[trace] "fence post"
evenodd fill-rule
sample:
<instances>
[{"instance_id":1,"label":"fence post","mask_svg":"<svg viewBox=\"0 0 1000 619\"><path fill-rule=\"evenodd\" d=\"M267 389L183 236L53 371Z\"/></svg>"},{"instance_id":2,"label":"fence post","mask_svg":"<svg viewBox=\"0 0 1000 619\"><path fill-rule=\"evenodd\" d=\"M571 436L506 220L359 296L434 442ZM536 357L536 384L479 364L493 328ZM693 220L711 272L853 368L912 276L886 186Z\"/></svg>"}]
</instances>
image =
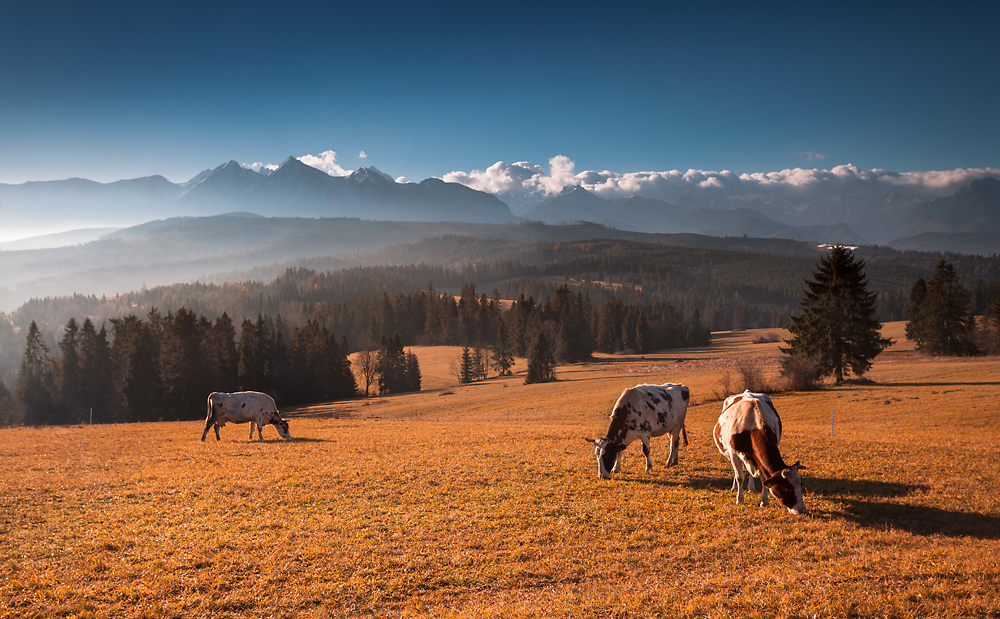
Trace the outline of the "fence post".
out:
<instances>
[{"instance_id":1,"label":"fence post","mask_svg":"<svg viewBox=\"0 0 1000 619\"><path fill-rule=\"evenodd\" d=\"M834 407L831 407L831 439L834 435Z\"/></svg>"},{"instance_id":2,"label":"fence post","mask_svg":"<svg viewBox=\"0 0 1000 619\"><path fill-rule=\"evenodd\" d=\"M93 423L93 409L91 406L90 411L90 418L89 422L91 426Z\"/></svg>"}]
</instances>

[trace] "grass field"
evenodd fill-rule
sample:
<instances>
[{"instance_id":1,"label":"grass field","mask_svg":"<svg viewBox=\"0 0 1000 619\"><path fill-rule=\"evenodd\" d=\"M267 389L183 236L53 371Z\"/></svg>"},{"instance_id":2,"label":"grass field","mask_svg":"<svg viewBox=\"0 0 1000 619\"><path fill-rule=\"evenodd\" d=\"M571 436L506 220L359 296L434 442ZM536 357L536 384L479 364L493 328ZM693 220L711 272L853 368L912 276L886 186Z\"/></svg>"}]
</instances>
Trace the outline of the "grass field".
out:
<instances>
[{"instance_id":1,"label":"grass field","mask_svg":"<svg viewBox=\"0 0 1000 619\"><path fill-rule=\"evenodd\" d=\"M720 379L738 358L757 358L770 377L777 376L778 343L752 343L760 333L716 334L711 347L635 357L600 357L590 363L559 367L557 384L523 385L521 375L458 387L448 367L458 349L418 347L425 392L284 411L294 440L284 441L268 426L264 442L247 441L247 425L223 427L221 442L199 440L204 422L0 429L0 455L7 478L0 499L0 617L324 617L328 616L645 617L883 617L1000 616L1000 410L1000 360L993 358L931 359L917 356L903 340L877 359L869 384L850 384L811 393L774 394L783 422L782 453L789 462L801 459L808 517L791 516L773 500L769 508L735 504L729 467L711 443ZM666 469L667 440L653 439L654 471L645 473L638 443L627 449L622 474L600 481L592 447L581 439L603 435L614 400L626 386L670 381L689 385L695 400L686 417L690 445L681 448L679 467ZM902 325L891 324L886 332L901 341Z\"/></svg>"}]
</instances>

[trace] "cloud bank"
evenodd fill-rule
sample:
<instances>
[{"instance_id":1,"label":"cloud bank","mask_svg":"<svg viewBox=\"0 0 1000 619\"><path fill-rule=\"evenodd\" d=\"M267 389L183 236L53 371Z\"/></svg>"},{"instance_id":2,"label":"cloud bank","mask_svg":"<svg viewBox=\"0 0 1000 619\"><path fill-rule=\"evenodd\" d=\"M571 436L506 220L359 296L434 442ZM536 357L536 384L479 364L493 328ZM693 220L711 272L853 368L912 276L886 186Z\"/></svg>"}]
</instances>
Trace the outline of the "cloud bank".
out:
<instances>
[{"instance_id":1,"label":"cloud bank","mask_svg":"<svg viewBox=\"0 0 1000 619\"><path fill-rule=\"evenodd\" d=\"M682 196L708 199L726 197L744 199L803 199L819 195L834 194L873 199L882 196L896 188L905 187L936 197L952 193L972 181L989 176L1000 178L1000 168L955 169L950 171L908 172L901 173L878 169L863 169L851 164L839 165L829 169L809 168L791 168L778 171L736 174L727 170L717 171L695 170L648 171L621 173L606 171L574 171L575 163L564 155L550 158L548 173L539 165L528 162L507 163L500 161L485 169L468 172L456 171L443 175L442 180L464 184L475 189L514 199L515 203L537 202L557 194L568 185L578 185L606 199L615 199L634 195L674 202Z\"/></svg>"},{"instance_id":2,"label":"cloud bank","mask_svg":"<svg viewBox=\"0 0 1000 619\"><path fill-rule=\"evenodd\" d=\"M548 167L525 161L510 163L499 161L483 170L453 171L442 175L440 179L496 195L505 201L518 215L570 186L580 186L606 199L640 196L674 203L683 196L708 200L731 198L741 200L771 200L782 199L797 201L836 195L870 200L878 198L897 188L907 188L933 198L951 194L971 182L988 176L1000 178L1000 168L970 168L941 171L915 172L895 172L882 169L864 169L852 164L838 165L828 169L795 167L772 172L736 173L728 170L714 171L693 169L662 171L619 172L590 170L575 172L575 162L564 154L548 159ZM348 176L353 172L337 164L337 152L328 150L315 155L302 155L297 160L334 176ZM274 170L278 165L259 163L242 165L255 171ZM822 160L826 156L818 153L802 152L796 154L810 160ZM395 178L397 183L409 182L405 176Z\"/></svg>"}]
</instances>

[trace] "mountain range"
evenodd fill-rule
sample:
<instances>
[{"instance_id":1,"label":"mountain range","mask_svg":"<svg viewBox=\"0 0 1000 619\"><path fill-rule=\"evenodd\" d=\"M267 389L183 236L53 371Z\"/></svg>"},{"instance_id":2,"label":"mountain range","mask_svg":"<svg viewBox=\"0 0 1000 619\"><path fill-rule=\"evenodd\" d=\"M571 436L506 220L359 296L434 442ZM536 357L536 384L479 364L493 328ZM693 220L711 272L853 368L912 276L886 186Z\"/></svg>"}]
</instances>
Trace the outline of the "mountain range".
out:
<instances>
[{"instance_id":1,"label":"mountain range","mask_svg":"<svg viewBox=\"0 0 1000 619\"><path fill-rule=\"evenodd\" d=\"M204 217L241 211L267 217L329 218L352 217L373 220L424 222L508 223L526 219L550 223L590 221L621 230L666 233L693 233L725 237L781 238L848 245L882 244L902 249L1000 253L1000 181L990 177L975 181L949 196L933 199L918 191L900 187L874 200L867 196L833 193L806 199L717 197L710 200L682 196L674 203L637 195L609 201L576 185L567 186L558 195L536 196L541 202L517 205L520 218L497 196L431 177L419 183L399 183L374 167L362 168L345 177L332 176L290 157L274 170L258 172L230 161L178 184L158 176L104 183L78 179L0 185L0 249L37 248L96 240L114 229L182 216ZM14 238L58 232L73 233L11 242Z\"/></svg>"}]
</instances>

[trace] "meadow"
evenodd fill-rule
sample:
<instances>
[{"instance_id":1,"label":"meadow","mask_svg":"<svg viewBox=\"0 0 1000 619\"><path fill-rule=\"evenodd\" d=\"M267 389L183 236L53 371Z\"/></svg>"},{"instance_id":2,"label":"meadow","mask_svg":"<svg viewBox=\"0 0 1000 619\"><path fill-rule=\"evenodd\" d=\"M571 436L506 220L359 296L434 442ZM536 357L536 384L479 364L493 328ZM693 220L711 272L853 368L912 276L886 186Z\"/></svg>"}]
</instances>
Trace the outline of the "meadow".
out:
<instances>
[{"instance_id":1,"label":"meadow","mask_svg":"<svg viewBox=\"0 0 1000 619\"><path fill-rule=\"evenodd\" d=\"M784 425L781 448L787 462L802 461L808 516L793 516L777 505L735 504L729 467L712 443L711 432L721 410L719 387L738 359L754 359L768 378L776 378L780 343L759 332L714 334L711 347L634 356L597 356L592 362L557 367L558 383L524 386L522 375L459 386L449 367L458 348L416 348L424 375L424 392L285 410L293 440L283 441L267 426L263 442L247 441L247 425L223 427L221 441L199 441L204 422L0 429L0 455L6 479L0 498L0 617L466 617L1000 617L1000 424L1000 359L920 357L903 339L901 322L885 329L899 342L877 359L868 383L829 386L818 392L773 394ZM695 397L687 415L689 445L681 447L679 467L665 468L668 440L652 439L653 472L646 473L638 442L626 451L622 474L600 481L589 437L603 436L614 401L624 388L644 383L686 383Z\"/></svg>"}]
</instances>

